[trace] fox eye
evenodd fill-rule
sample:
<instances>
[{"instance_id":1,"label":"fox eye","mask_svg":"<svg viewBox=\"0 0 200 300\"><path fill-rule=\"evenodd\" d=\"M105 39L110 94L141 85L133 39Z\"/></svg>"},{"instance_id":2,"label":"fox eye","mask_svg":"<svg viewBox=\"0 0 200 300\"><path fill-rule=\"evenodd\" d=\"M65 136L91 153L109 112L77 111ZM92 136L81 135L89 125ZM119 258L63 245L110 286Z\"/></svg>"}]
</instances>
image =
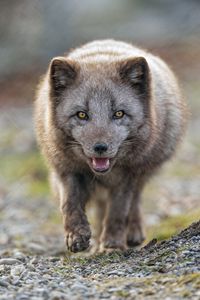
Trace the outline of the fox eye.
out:
<instances>
[{"instance_id":1,"label":"fox eye","mask_svg":"<svg viewBox=\"0 0 200 300\"><path fill-rule=\"evenodd\" d=\"M85 112L81 111L77 112L77 117L81 120L88 120L88 116Z\"/></svg>"},{"instance_id":2,"label":"fox eye","mask_svg":"<svg viewBox=\"0 0 200 300\"><path fill-rule=\"evenodd\" d=\"M123 117L124 115L124 111L122 110L118 110L120 111L116 111L113 116L115 120L116 119L119 119Z\"/></svg>"}]
</instances>

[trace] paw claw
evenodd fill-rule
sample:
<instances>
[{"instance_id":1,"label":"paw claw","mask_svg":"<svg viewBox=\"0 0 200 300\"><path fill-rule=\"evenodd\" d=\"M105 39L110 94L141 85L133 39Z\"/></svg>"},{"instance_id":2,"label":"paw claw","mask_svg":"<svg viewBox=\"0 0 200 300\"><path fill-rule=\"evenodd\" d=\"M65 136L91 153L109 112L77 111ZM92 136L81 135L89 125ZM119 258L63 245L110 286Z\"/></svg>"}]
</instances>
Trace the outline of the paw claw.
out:
<instances>
[{"instance_id":1,"label":"paw claw","mask_svg":"<svg viewBox=\"0 0 200 300\"><path fill-rule=\"evenodd\" d=\"M77 231L79 232L74 231L75 232L70 232L70 233L66 235L66 245L68 250L75 253L78 252L86 250L89 246L89 242L91 235L90 231L88 232L81 230ZM81 234L79 233L81 231Z\"/></svg>"}]
</instances>

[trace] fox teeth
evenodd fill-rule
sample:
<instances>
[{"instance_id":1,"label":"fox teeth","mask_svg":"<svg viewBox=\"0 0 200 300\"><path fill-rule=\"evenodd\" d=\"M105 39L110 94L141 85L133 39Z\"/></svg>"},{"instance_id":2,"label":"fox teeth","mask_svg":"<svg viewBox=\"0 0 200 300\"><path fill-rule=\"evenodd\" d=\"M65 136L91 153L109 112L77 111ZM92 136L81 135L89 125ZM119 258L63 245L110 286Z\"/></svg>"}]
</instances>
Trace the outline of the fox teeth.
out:
<instances>
[{"instance_id":1,"label":"fox teeth","mask_svg":"<svg viewBox=\"0 0 200 300\"><path fill-rule=\"evenodd\" d=\"M109 158L92 158L92 165L94 169L100 171L104 171L108 169L110 165L110 161Z\"/></svg>"}]
</instances>

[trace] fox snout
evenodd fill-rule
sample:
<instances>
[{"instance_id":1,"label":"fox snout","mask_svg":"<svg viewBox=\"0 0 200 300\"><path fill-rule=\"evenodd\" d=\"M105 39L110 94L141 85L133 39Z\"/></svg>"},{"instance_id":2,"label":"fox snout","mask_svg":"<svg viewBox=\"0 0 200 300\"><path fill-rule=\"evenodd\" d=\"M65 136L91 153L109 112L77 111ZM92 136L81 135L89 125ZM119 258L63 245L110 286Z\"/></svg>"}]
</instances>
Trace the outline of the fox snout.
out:
<instances>
[{"instance_id":1,"label":"fox snout","mask_svg":"<svg viewBox=\"0 0 200 300\"><path fill-rule=\"evenodd\" d=\"M116 153L111 152L110 146L108 143L104 142L96 142L92 145L91 146L90 151L85 152L87 158L87 162L88 162L92 170L96 172L94 173L106 173L111 167L113 159Z\"/></svg>"},{"instance_id":2,"label":"fox snout","mask_svg":"<svg viewBox=\"0 0 200 300\"><path fill-rule=\"evenodd\" d=\"M116 155L117 151L118 150L113 147L113 144L111 144L105 141L96 141L93 143L86 143L82 144L83 151L87 158L88 157L97 157L101 158L106 157L112 158Z\"/></svg>"},{"instance_id":3,"label":"fox snout","mask_svg":"<svg viewBox=\"0 0 200 300\"><path fill-rule=\"evenodd\" d=\"M93 148L94 152L99 155L100 155L104 153L108 150L108 145L105 143L96 143Z\"/></svg>"}]
</instances>

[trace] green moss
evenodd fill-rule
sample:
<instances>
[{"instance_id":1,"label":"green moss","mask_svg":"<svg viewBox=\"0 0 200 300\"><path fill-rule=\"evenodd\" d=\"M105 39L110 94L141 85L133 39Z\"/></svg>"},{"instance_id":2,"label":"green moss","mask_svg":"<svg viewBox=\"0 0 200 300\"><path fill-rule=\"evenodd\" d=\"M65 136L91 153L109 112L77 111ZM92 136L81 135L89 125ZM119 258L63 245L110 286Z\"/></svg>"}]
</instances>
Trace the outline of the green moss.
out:
<instances>
[{"instance_id":1,"label":"green moss","mask_svg":"<svg viewBox=\"0 0 200 300\"><path fill-rule=\"evenodd\" d=\"M51 223L56 224L62 224L62 217L60 212L58 211L60 210L55 210L57 211L54 211L50 214L48 219Z\"/></svg>"},{"instance_id":2,"label":"green moss","mask_svg":"<svg viewBox=\"0 0 200 300\"><path fill-rule=\"evenodd\" d=\"M168 176L172 176L184 178L190 178L194 176L198 176L199 174L199 165L197 164L193 164L184 162L180 160L175 160L177 161L173 161L169 166L167 170L167 174Z\"/></svg>"},{"instance_id":3,"label":"green moss","mask_svg":"<svg viewBox=\"0 0 200 300\"><path fill-rule=\"evenodd\" d=\"M37 151L32 151L34 152L29 152L25 154L12 154L4 155L4 156L0 161L0 166L2 175L3 175L10 181L16 180L20 177L28 176L32 176L34 178L45 178L47 173L45 165L40 155Z\"/></svg>"},{"instance_id":4,"label":"green moss","mask_svg":"<svg viewBox=\"0 0 200 300\"><path fill-rule=\"evenodd\" d=\"M92 256L91 255L91 259L94 259L96 263L100 264L102 266L112 263L120 262L121 258L122 258L122 254L121 253L117 251L114 251L110 253L104 253L96 254Z\"/></svg>"},{"instance_id":5,"label":"green moss","mask_svg":"<svg viewBox=\"0 0 200 300\"><path fill-rule=\"evenodd\" d=\"M130 293L124 290L120 290L116 292L116 295L120 297L125 298L129 297Z\"/></svg>"},{"instance_id":6,"label":"green moss","mask_svg":"<svg viewBox=\"0 0 200 300\"><path fill-rule=\"evenodd\" d=\"M41 197L45 195L48 195L49 193L49 184L47 180L37 180L29 182L28 189L28 194L34 197L35 196L41 196Z\"/></svg>"},{"instance_id":7,"label":"green moss","mask_svg":"<svg viewBox=\"0 0 200 300\"><path fill-rule=\"evenodd\" d=\"M15 140L18 133L18 129L14 127L13 127L9 128L9 129L2 132L1 133L1 145L3 145L3 148L9 149L9 148L13 147L13 140Z\"/></svg>"},{"instance_id":8,"label":"green moss","mask_svg":"<svg viewBox=\"0 0 200 300\"><path fill-rule=\"evenodd\" d=\"M200 88L198 80L196 81L192 80L188 80L188 81L183 84L185 84L185 88L184 88L186 95L186 100L187 98L189 99L188 104L190 109L192 113L192 117L199 117L199 115L198 113L200 109L199 94L200 96Z\"/></svg>"},{"instance_id":9,"label":"green moss","mask_svg":"<svg viewBox=\"0 0 200 300\"><path fill-rule=\"evenodd\" d=\"M40 195L40 196L48 194L49 190L47 178L47 169L43 160L40 154L36 151L32 151L25 154L10 154L6 155L0 160L0 164L1 174L8 183L13 183L18 181L22 181L27 184L28 194L32 196Z\"/></svg>"},{"instance_id":10,"label":"green moss","mask_svg":"<svg viewBox=\"0 0 200 300\"><path fill-rule=\"evenodd\" d=\"M178 283L179 285L183 285L191 283L194 283L196 285L200 285L200 273L191 273L193 274L188 274L180 276L178 279Z\"/></svg>"},{"instance_id":11,"label":"green moss","mask_svg":"<svg viewBox=\"0 0 200 300\"><path fill-rule=\"evenodd\" d=\"M162 240L170 238L171 236L176 234L186 227L190 225L190 224L198 219L200 214L200 210L196 210L191 212L187 214L170 217L160 222L159 224L148 229L147 234L147 240L152 240L150 239L157 238L158 240Z\"/></svg>"},{"instance_id":12,"label":"green moss","mask_svg":"<svg viewBox=\"0 0 200 300\"><path fill-rule=\"evenodd\" d=\"M87 264L88 263L88 259L86 257L80 256L76 258L75 259L75 260L78 264L83 265Z\"/></svg>"},{"instance_id":13,"label":"green moss","mask_svg":"<svg viewBox=\"0 0 200 300\"><path fill-rule=\"evenodd\" d=\"M63 266L65 267L54 267L54 269L53 269L55 273L59 274L60 275L65 276L68 270L69 271L72 269L69 267Z\"/></svg>"},{"instance_id":14,"label":"green moss","mask_svg":"<svg viewBox=\"0 0 200 300\"><path fill-rule=\"evenodd\" d=\"M142 295L147 297L153 295L162 288L163 293L170 296L175 295L181 298L185 297L190 296L193 289L198 290L198 286L200 278L200 274L194 273L196 274L188 274L180 276L172 275L173 274L165 275L160 276L156 274L152 276L139 278L140 277L129 278L125 277L117 278L109 278L102 280L100 285L97 287L101 290L107 290L111 287L120 287L120 289L113 293L120 297L125 298L130 296L130 292L126 289L130 286L134 289L140 291L142 288Z\"/></svg>"},{"instance_id":15,"label":"green moss","mask_svg":"<svg viewBox=\"0 0 200 300\"><path fill-rule=\"evenodd\" d=\"M99 265L101 267L114 263L119 262L123 259L123 254L117 251L113 251L115 252L107 253L99 253L91 255L89 252L81 253L77 253L74 255L70 253L67 254L64 259L64 264L70 264L74 265L75 264L86 265L91 263Z\"/></svg>"}]
</instances>

